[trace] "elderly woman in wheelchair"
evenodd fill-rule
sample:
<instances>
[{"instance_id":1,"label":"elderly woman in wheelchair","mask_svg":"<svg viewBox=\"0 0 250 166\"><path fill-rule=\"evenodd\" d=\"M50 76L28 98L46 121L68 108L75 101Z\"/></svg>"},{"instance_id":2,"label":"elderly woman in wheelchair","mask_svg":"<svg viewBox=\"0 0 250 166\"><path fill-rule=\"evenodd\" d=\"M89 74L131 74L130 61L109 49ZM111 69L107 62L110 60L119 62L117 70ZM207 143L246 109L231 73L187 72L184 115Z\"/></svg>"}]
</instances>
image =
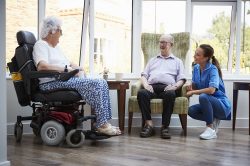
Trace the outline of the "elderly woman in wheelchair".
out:
<instances>
[{"instance_id":1,"label":"elderly woman in wheelchair","mask_svg":"<svg viewBox=\"0 0 250 166\"><path fill-rule=\"evenodd\" d=\"M22 31L17 33L17 38L19 45L16 50L15 56L12 59L12 63L8 64L10 70L14 71L18 70L22 75L24 77L34 78L39 79L39 94L41 95L31 95L25 98L33 98L28 100L28 102L23 103L22 104L18 97L19 102L22 106L31 105L32 102L50 103L49 98L50 96L42 92L54 92L58 93L56 97L51 98L51 100L56 101L62 98L68 100L83 100L90 105L93 110L95 115L87 116L89 117L79 116L83 114L83 105L86 103L81 101L77 108L77 111L80 105L82 105L82 109L77 115L76 121L73 126L77 126L72 134L69 130L61 134L63 135L67 135L66 139L67 143L74 147L79 147L82 141L74 141L74 134L78 133L82 137L82 132L80 131L83 121L90 119L95 119L95 134L98 136L107 136L98 138L107 138L111 136L120 135L122 131L117 127L113 126L108 122L111 118L111 106L107 82L103 79L93 79L80 76L81 75L85 75L83 69L67 60L61 51L58 45L60 36L62 35L61 22L58 18L52 16L44 19L41 26L40 33L41 40L36 41L32 34L30 32ZM46 105L49 105L49 118L64 123L71 123L70 120L65 120L71 116L71 113L65 113L68 107L61 109L62 105L58 106L54 106L47 104L43 104L40 109L36 104L32 104L34 114L40 113ZM37 129L36 127L37 123L31 124L32 128L39 131L44 142L49 145L58 145L63 140L57 141L53 141L52 136L54 132L60 135L62 131L68 129L63 129L53 132L53 127L48 127L54 124L44 124ZM75 91L79 97L63 96L58 91L63 89L67 89ZM22 127L21 121L29 118L20 118L19 115L15 128L15 135L19 134ZM23 53L26 49L30 57L31 58L25 61L21 60L24 56L18 55ZM33 115L32 122L37 122L41 116L36 116L36 119ZM25 46L25 42L33 48L33 52L29 52L29 47ZM32 84L23 77L23 81L25 85ZM28 74L23 72L31 69L33 64L34 71L29 72ZM25 47L26 47L19 51L20 47ZM38 78L35 72L39 73ZM14 82L17 94L18 95L17 89ZM53 73L48 74L49 70ZM28 90L25 86L24 91ZM68 141L67 140L68 135L70 135ZM19 69L15 69L17 65ZM76 112L72 114L75 116ZM93 132L87 134L91 135ZM53 111L54 108L57 111ZM46 134L42 134L43 131ZM32 58L32 53L33 55L33 61ZM52 76L54 72L54 77Z\"/></svg>"},{"instance_id":2,"label":"elderly woman in wheelchair","mask_svg":"<svg viewBox=\"0 0 250 166\"><path fill-rule=\"evenodd\" d=\"M40 89L45 91L48 90L53 90L63 88L75 89L90 106L95 110L96 120L96 127L99 132L109 135L118 135L122 133L118 128L111 125L107 121L111 119L111 108L109 95L109 91L107 83L104 79L100 79L82 78L77 75L71 78L67 81L56 81L50 78L40 78ZM76 65L69 62L64 56L57 44L59 43L59 39L62 34L61 26L61 22L58 18L54 17L46 17L43 21L40 31L40 35L42 40L37 41L34 46L33 51L33 58L36 65L38 71L45 70L53 70L61 72L66 71L66 70L71 71L75 69L80 69L80 72L84 72L80 67Z\"/></svg>"}]
</instances>

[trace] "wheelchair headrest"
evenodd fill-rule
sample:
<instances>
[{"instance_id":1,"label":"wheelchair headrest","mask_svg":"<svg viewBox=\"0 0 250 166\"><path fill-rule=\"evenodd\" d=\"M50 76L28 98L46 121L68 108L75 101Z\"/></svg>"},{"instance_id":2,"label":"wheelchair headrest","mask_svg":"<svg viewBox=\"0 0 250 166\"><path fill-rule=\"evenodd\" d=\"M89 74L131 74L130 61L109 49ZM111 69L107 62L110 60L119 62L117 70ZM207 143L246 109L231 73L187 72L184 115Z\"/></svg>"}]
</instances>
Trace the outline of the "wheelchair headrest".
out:
<instances>
[{"instance_id":1,"label":"wheelchair headrest","mask_svg":"<svg viewBox=\"0 0 250 166\"><path fill-rule=\"evenodd\" d=\"M30 44L34 45L36 41L36 39L33 33L26 31L21 31L17 32L16 36L18 44L21 46L25 44Z\"/></svg>"}]
</instances>

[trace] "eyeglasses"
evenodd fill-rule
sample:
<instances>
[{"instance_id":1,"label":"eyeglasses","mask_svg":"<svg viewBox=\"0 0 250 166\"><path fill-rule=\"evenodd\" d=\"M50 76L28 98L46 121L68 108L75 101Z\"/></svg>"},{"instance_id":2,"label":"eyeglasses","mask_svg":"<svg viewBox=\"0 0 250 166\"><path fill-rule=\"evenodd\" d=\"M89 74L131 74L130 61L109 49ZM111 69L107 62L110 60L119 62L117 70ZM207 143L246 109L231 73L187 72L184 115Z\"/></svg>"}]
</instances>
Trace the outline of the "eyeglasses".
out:
<instances>
[{"instance_id":1,"label":"eyeglasses","mask_svg":"<svg viewBox=\"0 0 250 166\"><path fill-rule=\"evenodd\" d=\"M171 42L162 41L159 41L160 44L166 44Z\"/></svg>"}]
</instances>

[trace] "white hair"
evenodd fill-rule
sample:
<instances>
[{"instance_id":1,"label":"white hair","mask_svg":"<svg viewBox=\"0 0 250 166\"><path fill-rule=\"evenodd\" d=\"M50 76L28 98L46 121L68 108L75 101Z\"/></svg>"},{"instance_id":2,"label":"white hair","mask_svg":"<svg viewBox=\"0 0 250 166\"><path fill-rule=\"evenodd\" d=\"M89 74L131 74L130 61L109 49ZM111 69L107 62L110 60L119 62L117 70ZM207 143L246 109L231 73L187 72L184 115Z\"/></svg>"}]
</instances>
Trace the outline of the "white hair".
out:
<instances>
[{"instance_id":1,"label":"white hair","mask_svg":"<svg viewBox=\"0 0 250 166\"><path fill-rule=\"evenodd\" d=\"M173 45L174 43L174 39L172 35L168 34L164 34L160 37L160 41L161 40L172 43Z\"/></svg>"},{"instance_id":2,"label":"white hair","mask_svg":"<svg viewBox=\"0 0 250 166\"><path fill-rule=\"evenodd\" d=\"M48 16L50 17L45 17L47 18L43 19L40 29L40 37L43 39L47 37L49 33L53 33L52 34L56 33L56 30L60 28L58 27L61 27L62 23L62 21L58 18L54 16Z\"/></svg>"}]
</instances>

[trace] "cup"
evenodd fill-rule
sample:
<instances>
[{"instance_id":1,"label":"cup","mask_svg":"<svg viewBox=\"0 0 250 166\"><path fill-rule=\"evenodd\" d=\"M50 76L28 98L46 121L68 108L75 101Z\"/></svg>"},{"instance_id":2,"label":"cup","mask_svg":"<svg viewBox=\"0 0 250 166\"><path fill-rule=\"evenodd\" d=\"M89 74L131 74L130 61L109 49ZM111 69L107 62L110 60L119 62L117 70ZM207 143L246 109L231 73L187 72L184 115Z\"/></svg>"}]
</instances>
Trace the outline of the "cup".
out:
<instances>
[{"instance_id":1,"label":"cup","mask_svg":"<svg viewBox=\"0 0 250 166\"><path fill-rule=\"evenodd\" d=\"M123 73L115 73L115 80L117 81L121 81L123 78Z\"/></svg>"}]
</instances>

